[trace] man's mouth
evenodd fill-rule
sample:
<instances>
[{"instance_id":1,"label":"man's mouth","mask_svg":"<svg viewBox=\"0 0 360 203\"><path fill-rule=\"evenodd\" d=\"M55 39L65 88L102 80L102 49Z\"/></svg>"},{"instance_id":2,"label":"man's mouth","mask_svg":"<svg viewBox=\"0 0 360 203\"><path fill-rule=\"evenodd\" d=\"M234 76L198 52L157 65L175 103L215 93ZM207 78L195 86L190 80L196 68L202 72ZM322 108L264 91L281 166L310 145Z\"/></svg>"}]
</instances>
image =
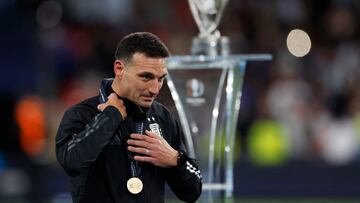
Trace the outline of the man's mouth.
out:
<instances>
[{"instance_id":1,"label":"man's mouth","mask_svg":"<svg viewBox=\"0 0 360 203\"><path fill-rule=\"evenodd\" d=\"M146 101L151 101L155 98L152 96L142 96L144 97Z\"/></svg>"}]
</instances>

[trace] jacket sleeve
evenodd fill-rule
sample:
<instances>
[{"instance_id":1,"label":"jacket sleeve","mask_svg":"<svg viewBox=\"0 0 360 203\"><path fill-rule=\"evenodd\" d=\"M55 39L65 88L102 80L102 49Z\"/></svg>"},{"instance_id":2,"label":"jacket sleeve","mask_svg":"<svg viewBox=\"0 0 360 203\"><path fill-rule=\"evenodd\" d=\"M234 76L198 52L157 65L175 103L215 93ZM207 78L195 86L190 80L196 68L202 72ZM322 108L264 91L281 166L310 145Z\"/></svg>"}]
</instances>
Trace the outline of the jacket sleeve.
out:
<instances>
[{"instance_id":1,"label":"jacket sleeve","mask_svg":"<svg viewBox=\"0 0 360 203\"><path fill-rule=\"evenodd\" d=\"M202 176L198 167L195 160L190 158L186 155L185 148L182 141L184 137L182 132L176 121L176 127L179 140L179 147L177 150L183 151L185 160L179 165L175 167L168 169L167 174L167 182L171 189L176 195L180 200L187 202L194 202L200 197L202 190Z\"/></svg>"},{"instance_id":2,"label":"jacket sleeve","mask_svg":"<svg viewBox=\"0 0 360 203\"><path fill-rule=\"evenodd\" d=\"M94 116L96 117L91 116L91 110L84 107L75 107L68 110L64 115L57 132L56 139L56 153L58 162L61 164L67 173L77 173L88 166L97 159L98 156L113 136L115 131L118 127L122 119L120 112L114 106L109 106L102 112Z\"/></svg>"}]
</instances>

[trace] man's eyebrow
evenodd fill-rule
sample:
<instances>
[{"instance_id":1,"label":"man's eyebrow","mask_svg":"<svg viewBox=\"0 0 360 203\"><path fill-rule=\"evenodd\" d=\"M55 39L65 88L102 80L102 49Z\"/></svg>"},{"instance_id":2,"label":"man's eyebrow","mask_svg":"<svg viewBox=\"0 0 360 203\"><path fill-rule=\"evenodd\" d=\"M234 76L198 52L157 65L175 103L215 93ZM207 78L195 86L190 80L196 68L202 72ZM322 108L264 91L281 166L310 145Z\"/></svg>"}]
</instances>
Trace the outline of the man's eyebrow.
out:
<instances>
[{"instance_id":1,"label":"man's eyebrow","mask_svg":"<svg viewBox=\"0 0 360 203\"><path fill-rule=\"evenodd\" d=\"M166 77L168 73L166 73L161 76L159 77L161 78L165 78Z\"/></svg>"},{"instance_id":2,"label":"man's eyebrow","mask_svg":"<svg viewBox=\"0 0 360 203\"><path fill-rule=\"evenodd\" d=\"M156 75L152 74L154 73L148 72L141 72L137 75L143 76L154 77L155 79ZM158 78L165 78L166 77L168 73L166 73L162 75Z\"/></svg>"},{"instance_id":3,"label":"man's eyebrow","mask_svg":"<svg viewBox=\"0 0 360 203\"><path fill-rule=\"evenodd\" d=\"M153 73L149 72L141 72L139 73L138 74L138 75L145 76L155 76Z\"/></svg>"}]
</instances>

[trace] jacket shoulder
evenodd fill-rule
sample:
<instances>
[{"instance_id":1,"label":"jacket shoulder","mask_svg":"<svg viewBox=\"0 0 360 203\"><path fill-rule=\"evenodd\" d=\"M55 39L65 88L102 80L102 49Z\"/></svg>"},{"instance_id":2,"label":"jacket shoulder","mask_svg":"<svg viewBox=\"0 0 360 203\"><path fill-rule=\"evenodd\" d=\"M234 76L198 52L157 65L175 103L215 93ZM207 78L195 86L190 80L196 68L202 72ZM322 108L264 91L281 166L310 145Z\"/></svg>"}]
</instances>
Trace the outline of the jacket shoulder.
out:
<instances>
[{"instance_id":1,"label":"jacket shoulder","mask_svg":"<svg viewBox=\"0 0 360 203\"><path fill-rule=\"evenodd\" d=\"M75 106L84 107L97 108L97 106L100 102L99 101L98 96L94 96L94 97L89 98L82 101L75 105Z\"/></svg>"},{"instance_id":2,"label":"jacket shoulder","mask_svg":"<svg viewBox=\"0 0 360 203\"><path fill-rule=\"evenodd\" d=\"M88 98L74 105L67 110L70 111L74 111L82 109L84 110L86 109L91 110L95 110L95 111L97 110L97 106L99 103L98 96L93 96L95 97Z\"/></svg>"},{"instance_id":3,"label":"jacket shoulder","mask_svg":"<svg viewBox=\"0 0 360 203\"><path fill-rule=\"evenodd\" d=\"M74 122L74 118L75 120L79 120L79 119L85 122L87 122L94 116L99 112L97 108L98 103L99 105L98 97L96 96L93 97L89 98L82 101L68 108L64 114L62 121L66 122L64 121Z\"/></svg>"},{"instance_id":4,"label":"jacket shoulder","mask_svg":"<svg viewBox=\"0 0 360 203\"><path fill-rule=\"evenodd\" d=\"M81 128L85 126L98 112L97 107L97 103L100 103L97 101L97 97L93 97L86 99L72 106L65 111L59 125L56 137L57 143L61 143L68 138L63 132L69 129L77 128Z\"/></svg>"}]
</instances>

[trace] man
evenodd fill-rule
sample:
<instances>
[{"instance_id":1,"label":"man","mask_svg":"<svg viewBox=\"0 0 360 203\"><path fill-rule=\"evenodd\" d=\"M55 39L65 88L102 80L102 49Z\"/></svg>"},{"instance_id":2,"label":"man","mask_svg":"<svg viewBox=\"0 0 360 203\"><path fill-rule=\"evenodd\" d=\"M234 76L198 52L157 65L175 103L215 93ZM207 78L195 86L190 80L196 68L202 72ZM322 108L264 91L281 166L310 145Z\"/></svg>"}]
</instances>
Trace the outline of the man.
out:
<instances>
[{"instance_id":1,"label":"man","mask_svg":"<svg viewBox=\"0 0 360 203\"><path fill-rule=\"evenodd\" d=\"M187 157L182 143L183 135L180 127L166 108L154 100L159 93L167 74L165 58L169 56L169 51L156 35L144 32L131 34L123 38L118 45L115 55L114 69L115 79L106 79L102 81L99 95L85 100L66 111L59 127L56 138L56 149L57 159L70 177L73 202L97 202L101 203L138 202L164 202L164 186L165 180L178 198L187 202L195 202L201 194L202 186L202 178L200 172L192 159Z\"/></svg>"}]
</instances>

